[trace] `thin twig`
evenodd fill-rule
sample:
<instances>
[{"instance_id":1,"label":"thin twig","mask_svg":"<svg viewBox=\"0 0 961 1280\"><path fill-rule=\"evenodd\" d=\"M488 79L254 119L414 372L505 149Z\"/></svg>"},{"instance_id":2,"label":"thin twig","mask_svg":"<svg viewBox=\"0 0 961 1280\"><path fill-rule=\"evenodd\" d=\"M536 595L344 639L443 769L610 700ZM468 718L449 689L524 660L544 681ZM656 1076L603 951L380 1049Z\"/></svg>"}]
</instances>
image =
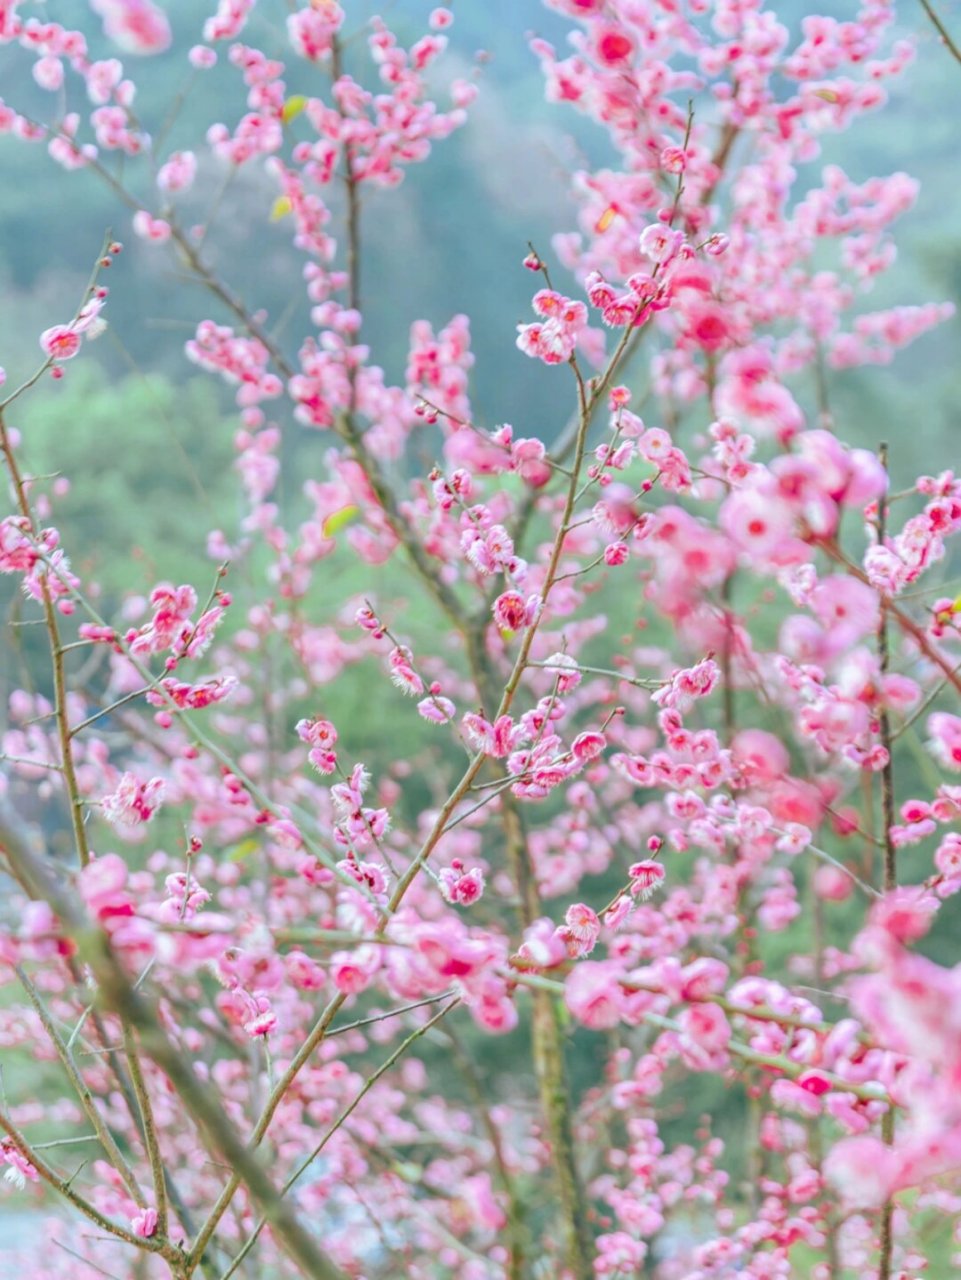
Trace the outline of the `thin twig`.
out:
<instances>
[{"instance_id":1,"label":"thin twig","mask_svg":"<svg viewBox=\"0 0 961 1280\"><path fill-rule=\"evenodd\" d=\"M151 1100L132 1033L128 1027L124 1025L124 1045L131 1082L138 1102L142 1123L142 1128L152 1176L157 1217L157 1233L162 1238L166 1238L168 1233L168 1215L166 1189L166 1173L159 1147L158 1137Z\"/></svg>"},{"instance_id":2,"label":"thin twig","mask_svg":"<svg viewBox=\"0 0 961 1280\"><path fill-rule=\"evenodd\" d=\"M883 865L882 870L882 886L885 893L892 891L897 885L896 847L894 843L895 805L893 747L889 711L883 700L878 718L880 743L887 756L880 772ZM893 1251L893 1199L888 1195L881 1210L878 1280L890 1280ZM881 594L876 638L881 684L890 671L890 645L888 627L889 601ZM888 1146L893 1146L895 1135L895 1117L893 1108L889 1108L881 1118L881 1140ZM883 493L878 502L877 531L879 545L884 546L887 529L887 502ZM884 472L888 474L888 446L882 442L879 449L879 459Z\"/></svg>"},{"instance_id":3,"label":"thin twig","mask_svg":"<svg viewBox=\"0 0 961 1280\"><path fill-rule=\"evenodd\" d=\"M317 1158L330 1140L351 1115L374 1085L403 1055L415 1042L436 1025L460 1003L460 997L455 997L427 1022L410 1034L388 1058L385 1062L366 1079L363 1086L351 1101L340 1113L320 1141L311 1152L298 1166L282 1186L280 1194L285 1195ZM220 1279L229 1280L251 1251L267 1222L267 1218L261 1218L255 1228Z\"/></svg>"},{"instance_id":4,"label":"thin twig","mask_svg":"<svg viewBox=\"0 0 961 1280\"><path fill-rule=\"evenodd\" d=\"M116 1170L134 1201L143 1209L146 1205L146 1200L134 1174L98 1109L92 1094L76 1065L70 1050L54 1024L36 988L22 966L15 964L14 969L48 1037L52 1043L83 1110L96 1132L107 1158Z\"/></svg>"},{"instance_id":5,"label":"thin twig","mask_svg":"<svg viewBox=\"0 0 961 1280\"><path fill-rule=\"evenodd\" d=\"M939 34L944 45L957 62L961 65L961 48L955 43L944 25L928 0L920 0L922 7Z\"/></svg>"}]
</instances>

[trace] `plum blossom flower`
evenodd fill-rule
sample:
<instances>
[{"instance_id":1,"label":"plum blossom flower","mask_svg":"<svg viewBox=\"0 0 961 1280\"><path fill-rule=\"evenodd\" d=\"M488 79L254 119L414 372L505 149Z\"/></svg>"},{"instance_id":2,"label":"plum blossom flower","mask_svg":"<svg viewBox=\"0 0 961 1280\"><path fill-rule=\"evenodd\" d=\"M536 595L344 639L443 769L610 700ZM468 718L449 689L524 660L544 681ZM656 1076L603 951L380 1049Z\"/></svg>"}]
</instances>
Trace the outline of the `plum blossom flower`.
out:
<instances>
[{"instance_id":1,"label":"plum blossom flower","mask_svg":"<svg viewBox=\"0 0 961 1280\"><path fill-rule=\"evenodd\" d=\"M634 905L632 898L625 894L621 894L603 914L602 921L605 927L616 932L632 913Z\"/></svg>"},{"instance_id":2,"label":"plum blossom flower","mask_svg":"<svg viewBox=\"0 0 961 1280\"><path fill-rule=\"evenodd\" d=\"M444 899L452 904L471 905L480 899L483 894L485 885L483 872L477 866L465 871L463 861L455 859L448 868L442 869L437 877Z\"/></svg>"},{"instance_id":3,"label":"plum blossom flower","mask_svg":"<svg viewBox=\"0 0 961 1280\"><path fill-rule=\"evenodd\" d=\"M228 698L234 691L239 683L234 675L216 676L192 684L169 677L161 681L160 687L164 693L152 690L145 695L147 701L160 708L166 708L168 698L178 707L192 709L201 709Z\"/></svg>"},{"instance_id":4,"label":"plum blossom flower","mask_svg":"<svg viewBox=\"0 0 961 1280\"><path fill-rule=\"evenodd\" d=\"M197 69L209 69L215 65L217 61L217 55L215 51L204 45L196 45L191 47L188 53L188 59L193 67Z\"/></svg>"},{"instance_id":5,"label":"plum blossom flower","mask_svg":"<svg viewBox=\"0 0 961 1280\"><path fill-rule=\"evenodd\" d=\"M584 961L573 968L565 983L565 1001L573 1017L592 1030L607 1030L619 1025L625 1006L625 999L620 983L620 967L615 961Z\"/></svg>"},{"instance_id":6,"label":"plum blossom flower","mask_svg":"<svg viewBox=\"0 0 961 1280\"><path fill-rule=\"evenodd\" d=\"M158 776L142 783L133 773L125 772L121 776L115 791L102 798L101 805L105 818L115 826L135 826L149 821L163 802L166 789L166 782Z\"/></svg>"},{"instance_id":7,"label":"plum blossom flower","mask_svg":"<svg viewBox=\"0 0 961 1280\"><path fill-rule=\"evenodd\" d=\"M105 35L126 52L142 55L161 53L170 46L172 36L169 22L163 10L151 0L91 0L91 7L102 17Z\"/></svg>"},{"instance_id":8,"label":"plum blossom flower","mask_svg":"<svg viewBox=\"0 0 961 1280\"><path fill-rule=\"evenodd\" d=\"M145 1238L150 1238L156 1233L158 1218L157 1211L151 1207L144 1207L131 1220L131 1230L135 1235Z\"/></svg>"},{"instance_id":9,"label":"plum blossom flower","mask_svg":"<svg viewBox=\"0 0 961 1280\"><path fill-rule=\"evenodd\" d=\"M334 749L338 736L337 731L332 723L324 719L300 719L295 727L299 738L309 744L308 760L321 774L333 774L337 764L337 754Z\"/></svg>"},{"instance_id":10,"label":"plum blossom flower","mask_svg":"<svg viewBox=\"0 0 961 1280\"><path fill-rule=\"evenodd\" d=\"M568 948L552 921L545 917L535 921L525 930L524 939L515 958L518 967L542 970L548 970L564 963L569 959Z\"/></svg>"},{"instance_id":11,"label":"plum blossom flower","mask_svg":"<svg viewBox=\"0 0 961 1280\"><path fill-rule=\"evenodd\" d=\"M550 289L544 289L535 294L533 301L534 310L543 318L540 322L518 326L517 347L527 355L539 359L548 364L555 364L569 361L575 350L577 343L587 324L587 309L583 302L572 300Z\"/></svg>"},{"instance_id":12,"label":"plum blossom flower","mask_svg":"<svg viewBox=\"0 0 961 1280\"><path fill-rule=\"evenodd\" d=\"M647 859L632 865L629 870L631 894L643 901L651 897L657 888L663 883L666 874L664 866L654 859Z\"/></svg>"},{"instance_id":13,"label":"plum blossom flower","mask_svg":"<svg viewBox=\"0 0 961 1280\"><path fill-rule=\"evenodd\" d=\"M73 358L79 351L82 339L74 326L58 325L43 331L40 336L40 346L49 359L60 362Z\"/></svg>"},{"instance_id":14,"label":"plum blossom flower","mask_svg":"<svg viewBox=\"0 0 961 1280\"><path fill-rule=\"evenodd\" d=\"M456 714L456 706L450 699L442 695L437 691L418 702L417 707L418 712L423 719L434 724L446 724L451 722Z\"/></svg>"},{"instance_id":15,"label":"plum blossom flower","mask_svg":"<svg viewBox=\"0 0 961 1280\"><path fill-rule=\"evenodd\" d=\"M774 559L784 550L793 536L796 517L791 508L780 499L776 491L759 485L735 490L722 504L719 524L741 551L751 558Z\"/></svg>"},{"instance_id":16,"label":"plum blossom flower","mask_svg":"<svg viewBox=\"0 0 961 1280\"><path fill-rule=\"evenodd\" d=\"M517 631L528 625L536 618L539 601L536 596L526 598L515 589L500 594L493 603L492 611L495 622L501 630L512 632Z\"/></svg>"},{"instance_id":17,"label":"plum blossom flower","mask_svg":"<svg viewBox=\"0 0 961 1280\"><path fill-rule=\"evenodd\" d=\"M185 191L192 185L196 173L197 163L195 154L190 151L173 152L157 173L156 182L160 190L168 194Z\"/></svg>"},{"instance_id":18,"label":"plum blossom flower","mask_svg":"<svg viewBox=\"0 0 961 1280\"><path fill-rule=\"evenodd\" d=\"M423 694L425 687L423 681L413 668L411 650L405 646L395 646L389 656L390 678L392 683L403 692L412 695Z\"/></svg>"},{"instance_id":19,"label":"plum blossom flower","mask_svg":"<svg viewBox=\"0 0 961 1280\"><path fill-rule=\"evenodd\" d=\"M162 218L156 217L146 210L139 210L134 215L132 222L133 230L140 238L157 243L162 243L170 239L172 232L169 222Z\"/></svg>"},{"instance_id":20,"label":"plum blossom flower","mask_svg":"<svg viewBox=\"0 0 961 1280\"><path fill-rule=\"evenodd\" d=\"M577 735L571 745L571 750L574 757L583 764L595 759L603 753L606 745L606 738L602 731L596 730L588 730Z\"/></svg>"},{"instance_id":21,"label":"plum blossom flower","mask_svg":"<svg viewBox=\"0 0 961 1280\"><path fill-rule=\"evenodd\" d=\"M851 1208L876 1209L888 1199L895 1186L900 1160L894 1150L873 1136L865 1136L846 1138L833 1145L825 1158L824 1167L825 1176L840 1195L844 1203Z\"/></svg>"},{"instance_id":22,"label":"plum blossom flower","mask_svg":"<svg viewBox=\"0 0 961 1280\"><path fill-rule=\"evenodd\" d=\"M565 925L559 928L558 933L568 947L569 955L578 956L590 954L594 949L600 933L600 921L594 910L581 902L570 906L565 915Z\"/></svg>"},{"instance_id":23,"label":"plum blossom flower","mask_svg":"<svg viewBox=\"0 0 961 1280\"><path fill-rule=\"evenodd\" d=\"M600 1235L596 1242L598 1254L594 1264L595 1275L599 1277L620 1277L638 1274L644 1263L647 1253L647 1246L643 1240L638 1240L623 1230Z\"/></svg>"},{"instance_id":24,"label":"plum blossom flower","mask_svg":"<svg viewBox=\"0 0 961 1280\"><path fill-rule=\"evenodd\" d=\"M948 713L939 712L929 716L927 724L931 750L944 767L956 771L961 770L961 718Z\"/></svg>"},{"instance_id":25,"label":"plum blossom flower","mask_svg":"<svg viewBox=\"0 0 961 1280\"><path fill-rule=\"evenodd\" d=\"M684 239L683 232L673 229L660 222L646 226L640 237L640 252L657 264L666 264L676 255Z\"/></svg>"},{"instance_id":26,"label":"plum blossom flower","mask_svg":"<svg viewBox=\"0 0 961 1280\"><path fill-rule=\"evenodd\" d=\"M6 1166L3 1177L5 1182L16 1190L23 1190L28 1182L35 1182L39 1180L39 1175L34 1167L10 1141L0 1142L0 1153Z\"/></svg>"}]
</instances>

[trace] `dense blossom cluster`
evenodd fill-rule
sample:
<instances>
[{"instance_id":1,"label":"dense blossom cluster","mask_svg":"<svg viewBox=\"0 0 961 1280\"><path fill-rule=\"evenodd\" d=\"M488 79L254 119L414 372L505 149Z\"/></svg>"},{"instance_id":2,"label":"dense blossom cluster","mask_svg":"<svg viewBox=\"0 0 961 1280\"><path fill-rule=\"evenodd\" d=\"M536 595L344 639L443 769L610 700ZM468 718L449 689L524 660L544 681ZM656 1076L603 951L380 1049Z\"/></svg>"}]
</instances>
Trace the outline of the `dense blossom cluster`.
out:
<instances>
[{"instance_id":1,"label":"dense blossom cluster","mask_svg":"<svg viewBox=\"0 0 961 1280\"><path fill-rule=\"evenodd\" d=\"M246 1273L335 1277L775 1279L921 1276L927 1226L961 1221L961 970L934 961L961 886L960 602L942 583L961 520L961 481L947 470L890 494L885 453L845 444L809 403L823 371L883 362L951 313L941 302L866 311L869 286L893 262L892 226L918 195L906 174L858 180L819 160L822 136L854 126L913 56L887 0L865 0L851 20L806 15L795 32L759 0L546 0L571 28L566 51L534 37L548 97L601 127L607 165L574 174L579 227L527 256L535 319L517 325L518 351L570 382L572 421L557 439L539 440L524 426L473 421L469 318L411 322L404 385L391 385L363 338L360 199L367 187L390 188L467 120L476 80L442 82L452 10L437 7L410 48L379 18L363 26L335 1L222 0L198 21L188 62L200 73L225 53L240 97L185 150L157 149L120 57L164 52L176 33L152 0L90 0L104 30L72 30L0 0L2 56L30 59L36 85L54 98L45 124L0 101L0 133L46 146L57 165L95 170L123 194L132 230L212 290L185 356L235 389L241 524L210 532L213 590L163 581L103 618L96 589L70 569L70 517L51 525L62 486L35 478L16 426L19 396L64 367L103 326L107 290L96 281L70 320L40 334L41 368L0 401L0 437L12 505L0 522L0 571L21 589L49 635L52 676L12 694L0 748L0 965L2 1053L39 1063L55 1094L38 1099L12 1071L0 1098L2 1194L70 1216L19 1259L39 1279ZM178 205L199 174L259 168L296 253L312 327L288 348L213 269ZM279 484L303 428L327 441L323 469L286 505ZM269 51L241 43L256 8L270 12L277 42ZM288 93L285 62L310 64L317 96ZM378 593L337 595L344 562L368 574ZM740 1133L715 1133L700 1109L740 1107ZM79 672L91 653L109 673L94 690ZM346 713L340 687L364 692Z\"/></svg>"}]
</instances>

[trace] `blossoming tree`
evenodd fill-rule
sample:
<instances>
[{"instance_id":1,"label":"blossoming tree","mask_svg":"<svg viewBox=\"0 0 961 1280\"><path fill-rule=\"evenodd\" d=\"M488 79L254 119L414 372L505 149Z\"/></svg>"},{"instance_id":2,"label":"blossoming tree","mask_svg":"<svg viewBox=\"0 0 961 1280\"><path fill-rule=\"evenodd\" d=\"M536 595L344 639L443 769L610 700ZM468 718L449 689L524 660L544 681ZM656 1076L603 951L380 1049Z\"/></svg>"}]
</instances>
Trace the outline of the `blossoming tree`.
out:
<instances>
[{"instance_id":1,"label":"blossoming tree","mask_svg":"<svg viewBox=\"0 0 961 1280\"><path fill-rule=\"evenodd\" d=\"M0 434L10 505L0 524L0 559L49 641L44 683L11 692L0 798L1 863L11 889L0 915L0 1143L9 1199L56 1215L21 1261L40 1277L635 1277L912 1277L926 1272L931 1234L948 1234L961 1202L961 972L927 958L924 940L961 886L959 602L943 585L948 540L961 526L961 485L948 470L889 493L886 453L843 443L824 392L832 370L880 363L949 314L937 301L871 312L863 295L894 258L891 226L917 195L904 173L860 182L819 161L820 139L879 109L913 47L892 37L893 3L868 0L847 20L807 15L794 31L759 0L548 0L571 28L568 51L534 38L549 100L597 124L609 163L574 175L579 228L529 252L533 316L519 326L516 346L569 388L570 417L549 440L476 420L469 400L470 324L460 315L439 331L391 306L411 335L405 385L391 385L364 340L363 202L466 123L478 83L444 78L451 10L424 11L424 35L407 49L380 18L363 25L333 0L260 5L286 21L286 60L309 68L310 94L290 94L280 53L242 43L256 0L218 0L188 57L198 74L227 57L238 94L198 130L195 150L165 151L160 121L141 120L124 56L167 49L171 22L153 0L93 0L82 31L29 15L26 2L0 0L2 57L27 60L51 107L42 119L0 102L0 132L108 183L122 223L202 285L187 359L236 388L242 524L210 533L213 584L152 582L140 602L109 602L70 565L82 550L56 516L65 481L37 475L17 423L23 396L50 395L109 317L107 280L123 289L122 243L108 238L72 317L40 334L38 365L4 381ZM288 343L218 269L179 207L199 171L260 170L311 307L309 332ZM284 436L320 432L329 448L294 521L277 495ZM707 1073L744 1118L725 1141L690 1107L691 1081ZM358 759L359 729L409 694L403 736ZM353 680L358 706L332 718L335 688ZM50 852L67 830L70 857Z\"/></svg>"}]
</instances>

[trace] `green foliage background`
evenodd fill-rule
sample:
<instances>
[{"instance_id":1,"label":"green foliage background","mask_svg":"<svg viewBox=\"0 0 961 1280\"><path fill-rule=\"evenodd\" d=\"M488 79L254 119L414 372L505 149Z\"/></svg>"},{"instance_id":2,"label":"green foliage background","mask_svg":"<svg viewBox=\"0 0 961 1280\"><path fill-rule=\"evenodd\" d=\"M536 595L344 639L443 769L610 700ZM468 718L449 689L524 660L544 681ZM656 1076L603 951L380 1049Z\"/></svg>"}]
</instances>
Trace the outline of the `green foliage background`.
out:
<instances>
[{"instance_id":1,"label":"green foliage background","mask_svg":"<svg viewBox=\"0 0 961 1280\"><path fill-rule=\"evenodd\" d=\"M57 383L44 383L15 410L33 472L62 472L73 485L56 516L82 577L97 576L107 605L166 577L207 587L214 567L204 551L207 530L219 526L232 538L243 513L232 465L236 418L228 391L186 362L182 346L200 317L223 318L207 295L183 282L166 251L138 243L112 197L91 172L64 173L38 148L0 137L0 361L14 384L38 361L37 333L71 314L108 225L127 247L110 274L109 329ZM562 25L533 0L485 0L484 4L457 3L451 57L466 75L477 65L482 91L468 128L439 146L428 164L411 169L399 191L369 195L364 207L364 334L390 379L402 381L409 324L421 316L440 326L459 310L471 315L477 362L472 388L478 422L512 422L521 434L555 435L568 416L572 395L563 371L548 370L521 356L514 347L514 324L528 317L532 277L519 266L529 239L546 255L552 234L574 225L567 178L587 157L604 158L604 143L572 113L544 104L540 75L522 37L529 29L559 40ZM903 7L903 33L919 35L919 59L892 88L889 106L842 137L825 139L823 160L841 164L856 180L902 168L921 179L920 202L898 225L899 263L865 302L868 307L944 299L961 304L956 136L961 104L961 71L938 45L919 8ZM921 339L890 367L831 376L831 404L842 436L870 447L887 438L896 480L958 464L957 393L958 320ZM224 193L210 239L213 262L292 347L307 328L298 260L285 225L266 222L275 191L265 180L243 171ZM368 759L414 734L413 758L428 745L401 696L383 701L375 718L355 715L365 703L370 672L361 664L322 693L327 713L352 725L354 751ZM195 78L186 109L169 135L170 147L192 145L202 156L193 217L204 218L225 177L206 156L192 125L241 115L238 74L222 54L217 70ZM189 72L184 55L211 5L169 0L177 42L170 54L131 66L140 87L136 108L153 133ZM744 1123L744 1096L707 1077L688 1077L683 1096L664 1101L666 1138L688 1133L679 1116L712 1113L721 1136L735 1135ZM295 518L303 505L295 478L322 474L323 439L286 422L281 506ZM25 59L0 51L4 98L48 117L52 100L33 85ZM479 1038L475 1047L481 1074L514 1077L514 1037L504 1041ZM762 945L772 970L807 947L810 916ZM372 589L370 576L340 556L329 563L338 599ZM592 1037L578 1032L570 1055L573 1088L580 1091L594 1079ZM420 35L430 3L400 0L387 15L403 37ZM415 637L439 626L410 583L404 627ZM633 627L637 602L607 591L601 601L615 630ZM950 912L931 945L940 959L956 958L958 912ZM245 38L281 53L282 28L260 15ZM76 22L76 0L51 0L41 8L50 19ZM290 92L312 92L312 71L291 64ZM829 907L828 930L844 935L849 908ZM961 33L961 5L944 3L942 16ZM810 6L794 0L777 8L797 22ZM406 591L406 570L395 563L382 573ZM378 7L351 5L351 26ZM813 409L814 387L801 385L794 390ZM855 4L829 6L839 17L853 16ZM132 181L152 201L147 174ZM774 635L779 617L771 609L763 624ZM319 622L327 606L311 600ZM920 778L903 777L907 795Z\"/></svg>"}]
</instances>

